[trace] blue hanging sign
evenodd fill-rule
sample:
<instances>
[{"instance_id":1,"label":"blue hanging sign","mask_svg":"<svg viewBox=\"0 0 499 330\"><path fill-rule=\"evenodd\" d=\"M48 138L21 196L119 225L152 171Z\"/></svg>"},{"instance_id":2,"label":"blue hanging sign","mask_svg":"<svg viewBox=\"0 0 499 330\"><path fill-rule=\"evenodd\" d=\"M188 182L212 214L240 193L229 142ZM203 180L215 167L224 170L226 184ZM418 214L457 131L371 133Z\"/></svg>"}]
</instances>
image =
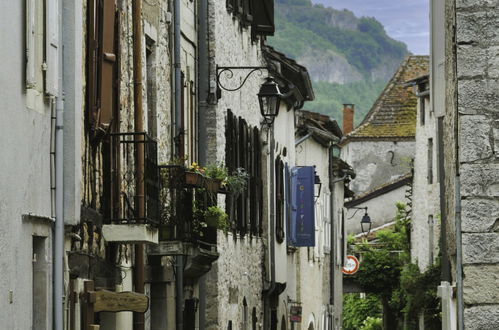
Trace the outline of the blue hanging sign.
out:
<instances>
[{"instance_id":1,"label":"blue hanging sign","mask_svg":"<svg viewBox=\"0 0 499 330\"><path fill-rule=\"evenodd\" d=\"M310 247L315 246L315 225L314 202L314 184L315 170L313 166L303 166L301 167L294 167L291 172L291 213L290 244L297 247Z\"/></svg>"}]
</instances>

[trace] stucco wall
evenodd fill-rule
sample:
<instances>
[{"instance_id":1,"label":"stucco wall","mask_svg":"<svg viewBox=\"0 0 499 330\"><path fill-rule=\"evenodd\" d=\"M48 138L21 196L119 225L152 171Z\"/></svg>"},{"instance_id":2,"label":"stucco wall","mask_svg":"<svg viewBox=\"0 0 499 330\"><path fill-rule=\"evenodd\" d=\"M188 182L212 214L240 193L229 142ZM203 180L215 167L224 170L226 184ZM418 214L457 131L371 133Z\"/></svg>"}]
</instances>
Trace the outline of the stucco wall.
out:
<instances>
[{"instance_id":1,"label":"stucco wall","mask_svg":"<svg viewBox=\"0 0 499 330\"><path fill-rule=\"evenodd\" d=\"M408 201L405 196L408 186L403 186L396 189L378 196L355 206L356 207L368 207L367 211L372 221L372 229L394 221L397 211L396 204L397 202L401 202L407 204ZM346 229L348 234L356 234L362 232L360 222L364 214L364 210L348 209L345 215L346 221Z\"/></svg>"},{"instance_id":2,"label":"stucco wall","mask_svg":"<svg viewBox=\"0 0 499 330\"><path fill-rule=\"evenodd\" d=\"M357 175L355 179L351 181L349 188L356 193L360 194L376 188L386 183L394 180L410 172L413 158L415 153L415 145L414 141L356 141L354 140L347 143L341 150L342 159L354 168Z\"/></svg>"},{"instance_id":3,"label":"stucco wall","mask_svg":"<svg viewBox=\"0 0 499 330\"><path fill-rule=\"evenodd\" d=\"M425 123L421 126L421 108L418 101L417 123L416 130L416 152L414 164L414 168L411 225L411 257L413 262L417 262L421 269L424 269L434 261L429 258L435 258L438 254L440 224L439 180L437 169L437 137L436 118L433 110L429 106L428 98L425 98ZM433 178L432 183L429 182L428 175L429 139L431 138L433 142L432 153L432 174Z\"/></svg>"},{"instance_id":4,"label":"stucco wall","mask_svg":"<svg viewBox=\"0 0 499 330\"><path fill-rule=\"evenodd\" d=\"M25 46L21 41L25 40L24 2L14 1L4 3L0 12L0 28L2 32L2 46L0 50L0 71L2 75L0 82L0 92L2 99L0 129L0 136L2 155L0 159L0 252L0 267L2 274L0 285L0 313L1 327L7 329L22 330L31 328L32 314L32 241L33 229L31 224L23 222L22 215L30 213L47 217L51 217L50 164L50 111L47 101L37 110L28 109L27 104L25 84ZM12 302L9 296L12 291Z\"/></svg>"}]
</instances>

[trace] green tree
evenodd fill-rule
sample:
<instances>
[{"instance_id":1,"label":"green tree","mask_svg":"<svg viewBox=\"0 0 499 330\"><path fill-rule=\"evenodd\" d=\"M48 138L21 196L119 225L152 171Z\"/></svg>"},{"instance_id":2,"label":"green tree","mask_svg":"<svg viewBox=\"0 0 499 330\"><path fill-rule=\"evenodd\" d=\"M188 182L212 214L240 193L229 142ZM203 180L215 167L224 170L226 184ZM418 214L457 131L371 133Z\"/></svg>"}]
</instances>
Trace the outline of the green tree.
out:
<instances>
[{"instance_id":1,"label":"green tree","mask_svg":"<svg viewBox=\"0 0 499 330\"><path fill-rule=\"evenodd\" d=\"M440 315L440 304L436 294L437 287L439 283L439 262L431 266L426 271L421 272L416 264L411 263L410 256L410 226L411 220L404 204L398 203L395 224L392 228L378 231L373 242L362 241L354 245L353 252L361 256L361 265L354 277L355 281L368 292L377 296L381 302L383 309L383 329L417 329L420 314L425 314L425 329L437 329L441 326Z\"/></svg>"}]
</instances>

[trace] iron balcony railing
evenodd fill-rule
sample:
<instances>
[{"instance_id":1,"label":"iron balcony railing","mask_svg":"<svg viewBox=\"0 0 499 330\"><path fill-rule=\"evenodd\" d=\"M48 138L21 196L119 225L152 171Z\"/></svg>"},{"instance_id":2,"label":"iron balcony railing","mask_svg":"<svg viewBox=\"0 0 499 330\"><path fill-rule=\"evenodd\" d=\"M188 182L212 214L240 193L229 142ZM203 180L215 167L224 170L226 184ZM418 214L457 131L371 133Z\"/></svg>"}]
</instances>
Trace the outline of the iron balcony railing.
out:
<instances>
[{"instance_id":1,"label":"iron balcony railing","mask_svg":"<svg viewBox=\"0 0 499 330\"><path fill-rule=\"evenodd\" d=\"M165 165L159 166L160 190L159 197L160 209L160 240L167 241L179 240L182 241L191 241L197 244L202 244L211 245L216 244L216 228L210 227L206 224L203 213L209 205L216 205L216 196L217 192L210 189L210 180L206 179L199 175L188 171L183 166L175 165Z\"/></svg>"},{"instance_id":2,"label":"iron balcony railing","mask_svg":"<svg viewBox=\"0 0 499 330\"><path fill-rule=\"evenodd\" d=\"M119 155L117 165L118 169L112 177L113 186L119 188L119 207L116 207L111 217L112 223L127 224L150 224L155 226L159 225L159 175L157 161L157 142L146 134L148 133L140 132L142 133L114 133L110 135L111 150L118 150L117 154Z\"/></svg>"}]
</instances>

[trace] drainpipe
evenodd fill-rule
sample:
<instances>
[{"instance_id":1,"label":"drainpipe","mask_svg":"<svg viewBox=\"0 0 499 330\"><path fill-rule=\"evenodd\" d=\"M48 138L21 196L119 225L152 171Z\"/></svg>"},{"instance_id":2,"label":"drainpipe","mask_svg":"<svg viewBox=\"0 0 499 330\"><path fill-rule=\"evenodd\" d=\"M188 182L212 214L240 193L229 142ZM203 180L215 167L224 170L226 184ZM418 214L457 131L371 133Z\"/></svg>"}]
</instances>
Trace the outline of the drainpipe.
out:
<instances>
[{"instance_id":1,"label":"drainpipe","mask_svg":"<svg viewBox=\"0 0 499 330\"><path fill-rule=\"evenodd\" d=\"M133 23L133 49L134 103L134 126L135 132L144 132L142 89L143 85L142 68L142 25L141 14L142 0L135 0L132 7ZM145 218L145 197L144 172L145 168L144 151L144 143L139 142L136 147L136 182L138 209L138 217L141 219ZM144 269L145 265L144 256L144 244L135 244L135 260L134 277L135 291L139 293L144 293ZM133 313L133 324L134 330L144 330L144 313Z\"/></svg>"},{"instance_id":2,"label":"drainpipe","mask_svg":"<svg viewBox=\"0 0 499 330\"><path fill-rule=\"evenodd\" d=\"M335 303L334 299L335 277L335 260L334 256L336 251L332 248L335 241L335 217L334 206L335 190L334 188L336 183L343 181L347 178L348 174L344 173L342 177L335 178L335 175L333 169L333 148L336 144L331 144L329 151L329 165L328 169L329 173L330 204L330 240L331 238L330 247L330 267L329 271L330 281L330 295L329 302L330 306L329 315L329 330L334 329L334 310L333 310Z\"/></svg>"},{"instance_id":3,"label":"drainpipe","mask_svg":"<svg viewBox=\"0 0 499 330\"><path fill-rule=\"evenodd\" d=\"M458 174L455 179L456 185L456 204L455 208L456 228L456 271L457 293L457 308L458 326L458 330L464 330L464 314L463 291L463 275L462 248L462 239L461 216L461 197L460 190L461 188L460 177Z\"/></svg>"},{"instance_id":4,"label":"drainpipe","mask_svg":"<svg viewBox=\"0 0 499 330\"><path fill-rule=\"evenodd\" d=\"M442 258L441 261L441 281L447 282L451 283L450 265L447 247L447 225L446 202L445 175L444 152L443 129L443 117L438 117L437 122L438 130L437 128L438 140L438 157L439 179L440 210L441 217L440 240Z\"/></svg>"},{"instance_id":5,"label":"drainpipe","mask_svg":"<svg viewBox=\"0 0 499 330\"><path fill-rule=\"evenodd\" d=\"M181 132L181 71L181 58L180 60L181 43L180 8L181 4L180 0L174 0L174 77L174 95L175 103L174 101L175 111L175 140L178 141L175 145L176 156L180 156L181 145L180 144L181 140L179 139ZM175 274L176 302L176 329L183 330L183 276L184 258L181 254L176 257Z\"/></svg>"},{"instance_id":6,"label":"drainpipe","mask_svg":"<svg viewBox=\"0 0 499 330\"><path fill-rule=\"evenodd\" d=\"M63 8L62 1L59 1L58 32L59 36L58 59L58 94L56 104L55 152L55 216L54 241L54 268L53 272L54 310L54 330L63 330L64 324L64 272L64 198L63 186L64 184L63 169L63 117L64 113L63 70L63 40L62 17Z\"/></svg>"},{"instance_id":7,"label":"drainpipe","mask_svg":"<svg viewBox=\"0 0 499 330\"><path fill-rule=\"evenodd\" d=\"M207 164L207 124L206 119L208 108L209 84L208 32L208 0L200 0L198 3L199 23L198 30L198 80L198 131L198 159L200 164ZM199 330L205 330L206 306L206 275L202 275L198 280L199 290Z\"/></svg>"}]
</instances>

